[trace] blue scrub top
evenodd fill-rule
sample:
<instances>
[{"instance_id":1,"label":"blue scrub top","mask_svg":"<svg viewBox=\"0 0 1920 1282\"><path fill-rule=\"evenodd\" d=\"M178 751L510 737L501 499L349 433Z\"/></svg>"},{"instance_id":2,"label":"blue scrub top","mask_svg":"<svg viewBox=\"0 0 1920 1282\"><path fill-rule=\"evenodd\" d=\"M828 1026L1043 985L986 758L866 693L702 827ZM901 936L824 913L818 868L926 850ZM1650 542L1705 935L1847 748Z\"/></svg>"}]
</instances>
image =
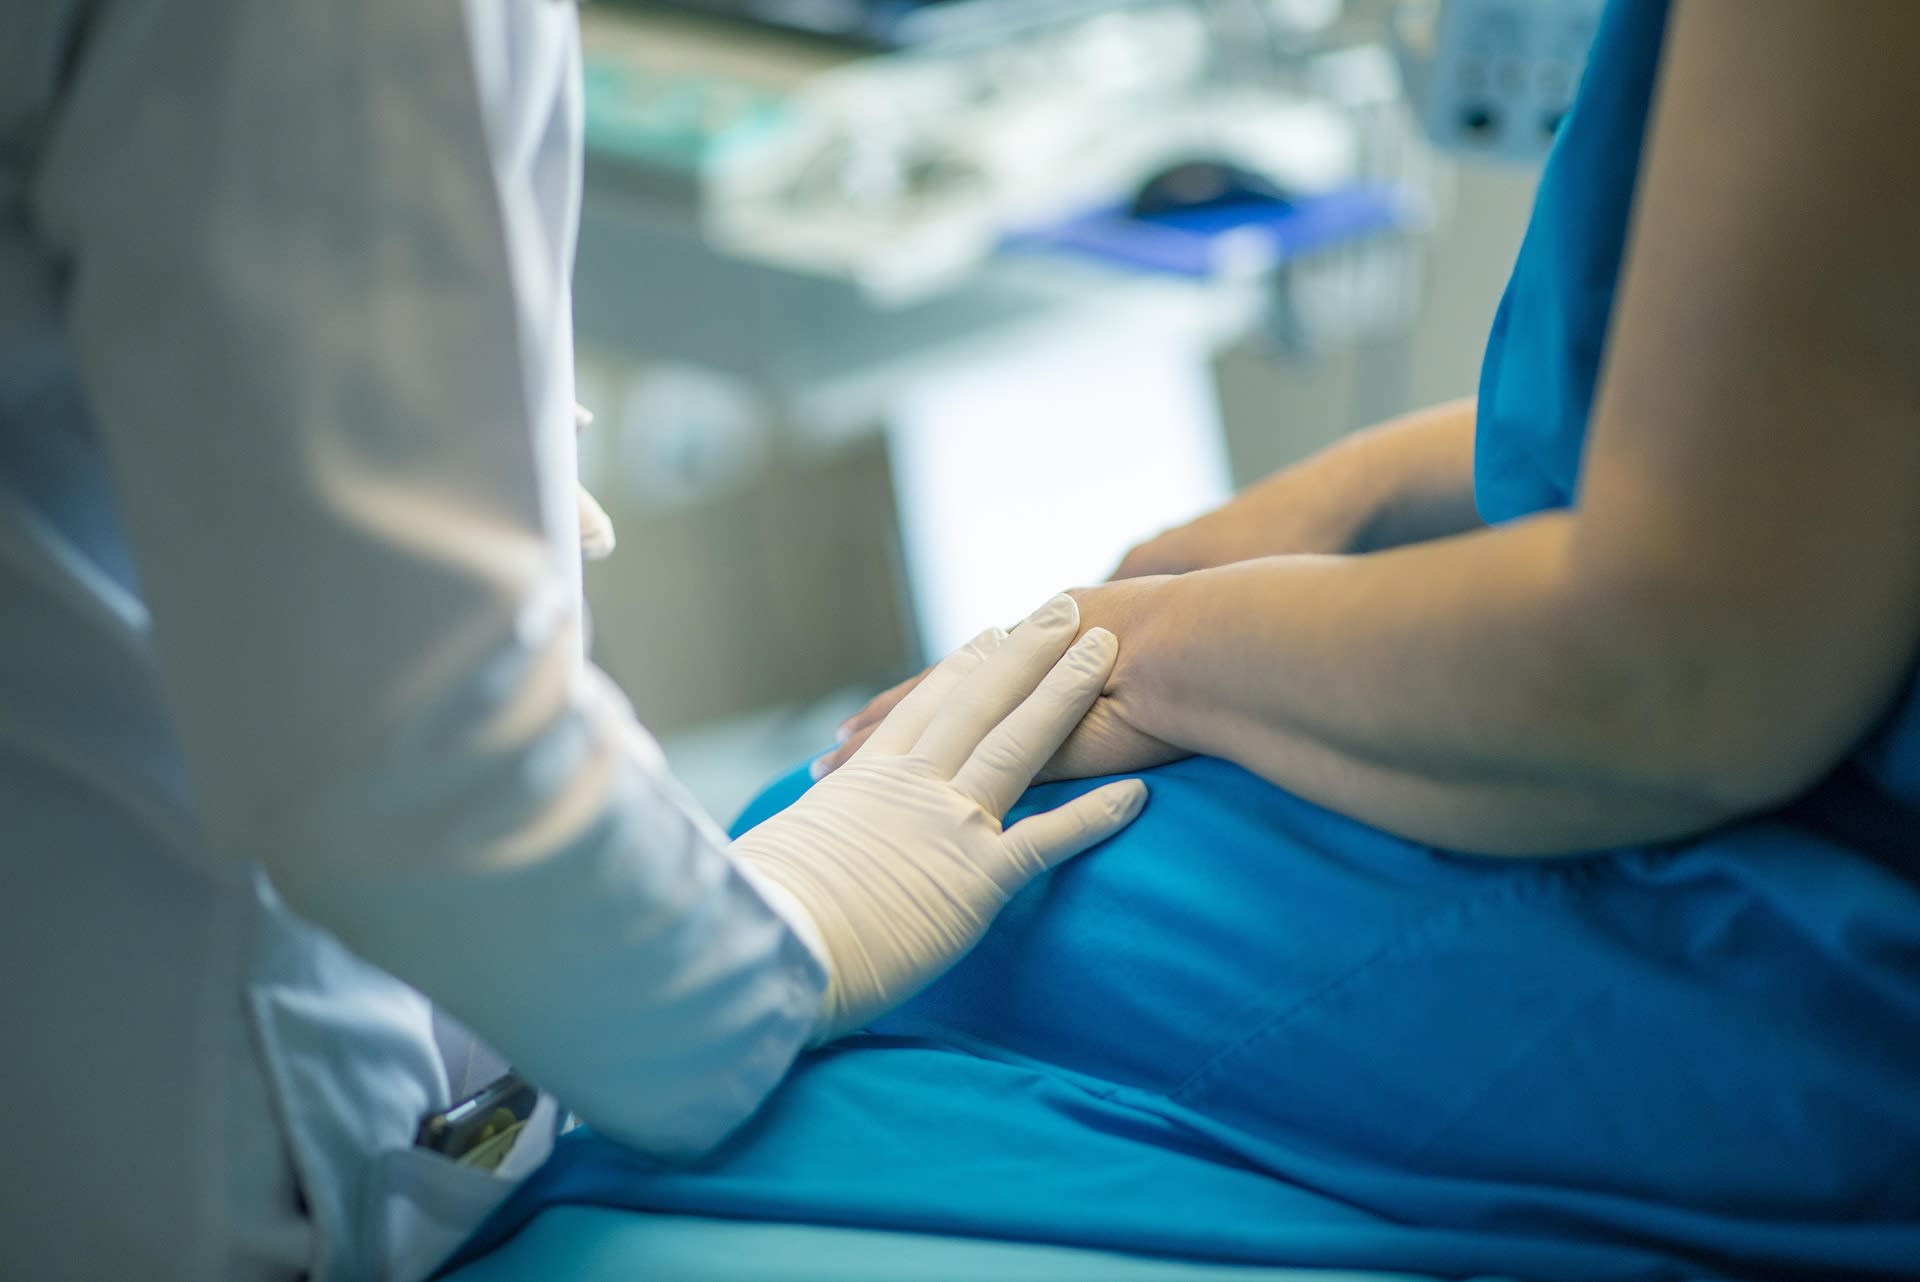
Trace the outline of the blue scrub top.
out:
<instances>
[{"instance_id":1,"label":"blue scrub top","mask_svg":"<svg viewBox=\"0 0 1920 1282\"><path fill-rule=\"evenodd\" d=\"M1494 524L1576 503L1586 433L1600 373L1669 10L1669 0L1612 0L1597 34L1587 75L1542 177L1531 221L1490 335L1480 378L1475 467L1476 499L1482 516ZM1920 685L1911 678L1878 728L1832 778L1790 810L1797 823L1857 852L1895 859L1910 871L1920 871Z\"/></svg>"},{"instance_id":2,"label":"blue scrub top","mask_svg":"<svg viewBox=\"0 0 1920 1282\"><path fill-rule=\"evenodd\" d=\"M1590 70L1564 123L1538 189L1532 219L1492 328L1481 371L1475 465L1476 496L1482 517L1494 523L1572 504L1622 258L1668 9L1668 0L1616 0L1604 14L1590 58Z\"/></svg>"}]
</instances>

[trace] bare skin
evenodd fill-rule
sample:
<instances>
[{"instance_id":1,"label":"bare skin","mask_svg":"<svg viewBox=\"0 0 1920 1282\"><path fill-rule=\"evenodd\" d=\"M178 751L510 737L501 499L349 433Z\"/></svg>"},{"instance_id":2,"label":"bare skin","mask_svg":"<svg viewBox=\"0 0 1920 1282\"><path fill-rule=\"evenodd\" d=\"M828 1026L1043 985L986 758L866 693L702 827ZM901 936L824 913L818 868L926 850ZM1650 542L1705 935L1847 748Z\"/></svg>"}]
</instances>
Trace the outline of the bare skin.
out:
<instances>
[{"instance_id":1,"label":"bare skin","mask_svg":"<svg viewBox=\"0 0 1920 1282\"><path fill-rule=\"evenodd\" d=\"M1140 544L1126 555L1113 577L1117 579L1184 573L1274 555L1364 553L1460 533L1482 526L1473 499L1474 401L1465 399L1418 411L1346 438L1309 459L1250 486L1220 508Z\"/></svg>"},{"instance_id":2,"label":"bare skin","mask_svg":"<svg viewBox=\"0 0 1920 1282\"><path fill-rule=\"evenodd\" d=\"M1421 842L1491 853L1552 855L1687 835L1778 805L1813 785L1847 753L1894 694L1920 648L1920 280L1919 96L1910 89L1920 54L1920 8L1902 0L1855 0L1844 16L1793 0L1684 0L1675 6L1577 507L1490 529L1429 529L1419 542L1357 556L1358 537L1286 532L1283 517L1224 512L1194 545L1235 546L1222 532L1247 519L1277 542L1246 560L1182 548L1177 531L1129 556L1131 569L1192 559L1185 572L1129 579L1078 592L1084 624L1116 632L1122 652L1107 691L1055 773L1110 773L1196 752L1226 757L1305 797ZM1457 512L1438 464L1408 469L1390 489L1426 495L1404 511ZM1352 496L1366 530L1393 504Z\"/></svg>"},{"instance_id":3,"label":"bare skin","mask_svg":"<svg viewBox=\"0 0 1920 1282\"><path fill-rule=\"evenodd\" d=\"M1185 573L1273 555L1360 553L1457 533L1482 525L1473 504L1474 401L1462 400L1411 413L1351 437L1242 491L1226 504L1186 524L1153 537L1129 551L1112 577L1116 580ZM1110 699L1099 706L1040 776L1043 781L1081 777L1166 763L1190 753L1144 735L1120 719ZM841 727L843 741L815 766L822 776L850 759L879 723L924 678L924 671L879 694Z\"/></svg>"}]
</instances>

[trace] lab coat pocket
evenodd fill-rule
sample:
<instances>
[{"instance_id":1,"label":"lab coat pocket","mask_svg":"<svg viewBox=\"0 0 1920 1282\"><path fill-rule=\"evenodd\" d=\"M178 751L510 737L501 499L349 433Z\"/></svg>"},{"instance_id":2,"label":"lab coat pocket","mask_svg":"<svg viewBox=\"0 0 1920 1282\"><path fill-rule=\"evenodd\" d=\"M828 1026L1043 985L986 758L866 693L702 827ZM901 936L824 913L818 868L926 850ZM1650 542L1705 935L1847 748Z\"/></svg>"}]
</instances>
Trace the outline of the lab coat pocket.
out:
<instances>
[{"instance_id":1,"label":"lab coat pocket","mask_svg":"<svg viewBox=\"0 0 1920 1282\"><path fill-rule=\"evenodd\" d=\"M551 1151L556 1108L543 1097L513 1148L494 1172L464 1167L436 1153L411 1147L423 1116L448 1104L445 1074L434 1038L431 1006L422 995L350 954L338 941L289 915L261 879L247 1008L312 1233L312 1282L419 1282Z\"/></svg>"},{"instance_id":2,"label":"lab coat pocket","mask_svg":"<svg viewBox=\"0 0 1920 1282\"><path fill-rule=\"evenodd\" d=\"M462 1165L436 1152L416 1147L389 1150L379 1154L369 1187L375 1200L363 1222L379 1239L369 1244L368 1257L382 1262L382 1282L419 1282L448 1258L516 1186L551 1154L557 1127L556 1106L551 1096L543 1096L507 1155L493 1171Z\"/></svg>"}]
</instances>

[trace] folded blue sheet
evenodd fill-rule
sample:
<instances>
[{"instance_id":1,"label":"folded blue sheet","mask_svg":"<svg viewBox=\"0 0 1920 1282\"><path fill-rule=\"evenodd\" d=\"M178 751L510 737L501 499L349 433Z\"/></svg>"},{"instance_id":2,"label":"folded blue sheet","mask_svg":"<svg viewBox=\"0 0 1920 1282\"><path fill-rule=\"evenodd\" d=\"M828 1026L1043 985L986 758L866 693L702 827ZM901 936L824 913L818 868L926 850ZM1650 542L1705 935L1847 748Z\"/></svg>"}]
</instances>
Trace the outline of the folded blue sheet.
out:
<instances>
[{"instance_id":1,"label":"folded blue sheet","mask_svg":"<svg viewBox=\"0 0 1920 1282\"><path fill-rule=\"evenodd\" d=\"M1024 892L972 956L871 1033L806 1058L760 1116L695 1167L664 1167L594 1135L575 1135L483 1231L468 1254L506 1238L543 1206L568 1203L1057 1243L1198 1260L1591 1282L1598 1279L1915 1277L1920 1259L1920 891L1905 877L1784 823L1753 824L1703 843L1569 861L1473 859L1417 847L1310 805L1220 761L1192 760L1149 773L1153 800L1131 830ZM742 824L763 819L806 787L798 774L757 802ZM1034 789L1022 809L1053 805L1090 782Z\"/></svg>"}]
</instances>

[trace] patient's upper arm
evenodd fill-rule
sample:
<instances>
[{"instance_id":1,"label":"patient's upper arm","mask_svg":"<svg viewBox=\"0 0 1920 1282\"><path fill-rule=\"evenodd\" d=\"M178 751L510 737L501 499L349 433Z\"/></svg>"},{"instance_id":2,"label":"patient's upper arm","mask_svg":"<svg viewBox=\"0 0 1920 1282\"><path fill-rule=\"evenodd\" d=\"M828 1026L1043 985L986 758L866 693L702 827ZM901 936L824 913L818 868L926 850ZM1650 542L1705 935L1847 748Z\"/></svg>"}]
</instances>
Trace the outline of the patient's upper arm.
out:
<instances>
[{"instance_id":1,"label":"patient's upper arm","mask_svg":"<svg viewBox=\"0 0 1920 1282\"><path fill-rule=\"evenodd\" d=\"M1920 7L1907 0L1860 0L1841 7L1784 0L1691 0L1675 5L1585 470L1572 560L1596 629L1627 628L1663 665L1646 696L1686 706L1704 784L1738 810L1771 803L1803 789L1839 759L1891 696L1920 643L1920 235L1920 92Z\"/></svg>"}]
</instances>

